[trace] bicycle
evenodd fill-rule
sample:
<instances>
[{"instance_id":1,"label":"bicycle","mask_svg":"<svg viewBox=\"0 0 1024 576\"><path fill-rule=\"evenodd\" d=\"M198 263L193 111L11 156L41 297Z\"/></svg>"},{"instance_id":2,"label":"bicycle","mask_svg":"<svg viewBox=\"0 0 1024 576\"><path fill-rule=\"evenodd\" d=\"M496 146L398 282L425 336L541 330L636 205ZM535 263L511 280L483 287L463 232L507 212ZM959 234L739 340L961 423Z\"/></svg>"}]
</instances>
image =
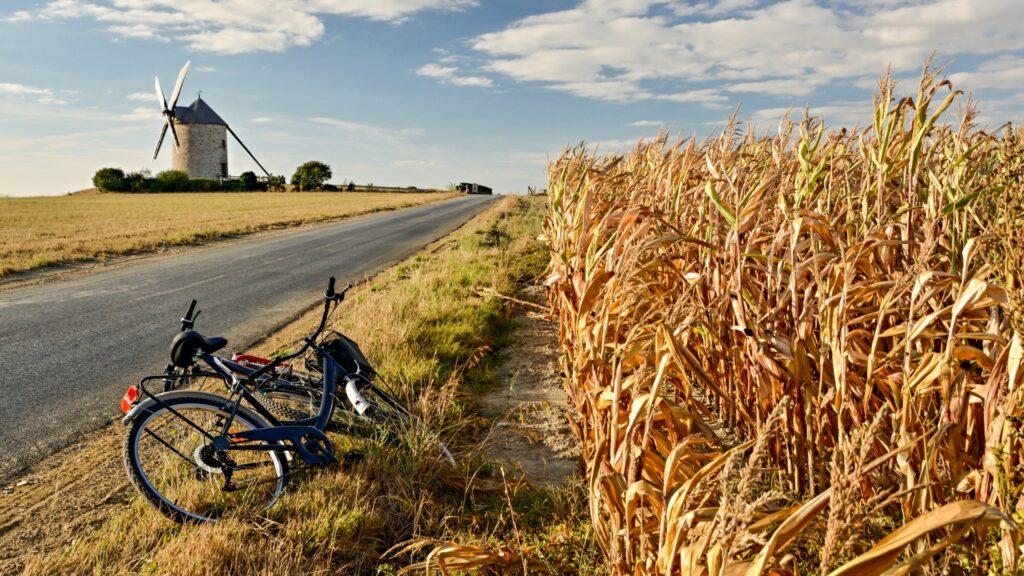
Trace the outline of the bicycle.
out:
<instances>
[{"instance_id":1,"label":"bicycle","mask_svg":"<svg viewBox=\"0 0 1024 576\"><path fill-rule=\"evenodd\" d=\"M351 408L368 422L390 427L413 422L408 410L372 382L372 369L359 351L358 357L347 357L345 347L319 341L332 309L342 303L349 286L337 293L333 276L324 295L324 309L318 327L304 339L299 351L270 360L248 356L233 360L214 355L228 344L226 338L206 338L193 329L198 316L193 299L171 344L171 362L162 374L142 378L137 386L130 386L121 401L122 423L127 426L123 454L126 470L133 485L152 506L176 522L213 522L228 512L262 511L272 506L282 494L289 478L304 467L324 467L336 461L333 445L325 433L338 402L337 390L340 383ZM282 419L266 405L273 395L283 392L317 402L315 413ZM322 371L319 379L290 370L289 362L311 351ZM221 379L229 395L181 387L187 382L202 378ZM154 393L146 386L162 381L163 391ZM450 450L441 442L442 455L453 465ZM299 459L299 468L289 471Z\"/></svg>"}]
</instances>

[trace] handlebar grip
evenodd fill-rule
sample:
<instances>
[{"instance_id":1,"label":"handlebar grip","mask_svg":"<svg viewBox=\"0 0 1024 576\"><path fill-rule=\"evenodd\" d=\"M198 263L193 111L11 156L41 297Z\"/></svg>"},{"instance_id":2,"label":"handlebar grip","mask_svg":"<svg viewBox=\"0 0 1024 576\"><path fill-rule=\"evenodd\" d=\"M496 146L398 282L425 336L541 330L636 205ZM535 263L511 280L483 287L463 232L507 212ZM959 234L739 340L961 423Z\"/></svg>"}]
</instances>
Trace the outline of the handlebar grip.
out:
<instances>
[{"instance_id":1,"label":"handlebar grip","mask_svg":"<svg viewBox=\"0 0 1024 576\"><path fill-rule=\"evenodd\" d=\"M184 318L187 319L192 319L193 315L193 313L197 304L197 300L193 299Z\"/></svg>"},{"instance_id":2,"label":"handlebar grip","mask_svg":"<svg viewBox=\"0 0 1024 576\"><path fill-rule=\"evenodd\" d=\"M336 281L335 277L329 277L328 287L325 293L325 297L329 299L335 297L335 285Z\"/></svg>"}]
</instances>

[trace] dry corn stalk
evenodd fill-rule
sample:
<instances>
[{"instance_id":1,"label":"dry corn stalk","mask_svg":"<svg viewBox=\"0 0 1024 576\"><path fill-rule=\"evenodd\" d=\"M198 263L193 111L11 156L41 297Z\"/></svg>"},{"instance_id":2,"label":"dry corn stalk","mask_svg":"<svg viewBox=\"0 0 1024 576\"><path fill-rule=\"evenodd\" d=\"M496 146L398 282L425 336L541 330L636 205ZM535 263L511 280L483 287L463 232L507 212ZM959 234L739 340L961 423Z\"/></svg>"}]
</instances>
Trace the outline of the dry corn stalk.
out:
<instances>
[{"instance_id":1,"label":"dry corn stalk","mask_svg":"<svg viewBox=\"0 0 1024 576\"><path fill-rule=\"evenodd\" d=\"M665 134L617 157L598 156L581 147L567 152L549 167L550 300L559 323L567 394L581 416L577 427L588 465L592 521L615 574L760 573L778 564L780 555L831 509L831 531L841 510L891 513L902 527L874 545L875 557L852 559L839 573L893 567L903 555L907 572L957 541L984 557L982 527L1000 526L999 551L1005 568L1018 562L1017 526L1024 510L1021 422L1024 417L1020 239L1024 229L1020 133L1008 127L1000 138L976 130L971 103L955 126L943 121L959 93L926 67L916 97L896 100L892 79L883 77L867 129L830 132L813 117L796 124L784 119L775 135L759 136L731 125L716 139L669 142ZM773 472L802 503L783 509L767 501L749 522L732 522L746 533L723 536L723 496L715 487L731 451L709 424L753 439L731 449L734 458L757 442ZM839 497L862 502L831 502L834 466L850 466L851 459L834 456L856 431L872 426L851 449L860 454ZM780 420L781 433L767 433L772 417Z\"/></svg>"}]
</instances>

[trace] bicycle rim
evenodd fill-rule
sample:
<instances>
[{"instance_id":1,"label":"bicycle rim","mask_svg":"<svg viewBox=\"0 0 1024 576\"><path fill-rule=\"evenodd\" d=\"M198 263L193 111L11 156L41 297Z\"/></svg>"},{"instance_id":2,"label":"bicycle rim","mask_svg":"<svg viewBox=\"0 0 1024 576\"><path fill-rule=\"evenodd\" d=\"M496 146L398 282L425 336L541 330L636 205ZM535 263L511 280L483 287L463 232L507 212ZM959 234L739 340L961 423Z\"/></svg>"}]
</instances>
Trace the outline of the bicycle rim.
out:
<instances>
[{"instance_id":1,"label":"bicycle rim","mask_svg":"<svg viewBox=\"0 0 1024 576\"><path fill-rule=\"evenodd\" d=\"M136 422L127 445L133 479L141 492L165 514L179 521L214 521L226 514L243 514L258 513L272 505L284 489L287 465L282 454L272 451L227 450L220 453L213 449L209 439L182 418L165 408L156 406ZM173 409L212 436L218 436L228 415L225 411L199 399L169 403ZM242 414L236 414L229 431L235 433L258 428L262 425ZM226 484L226 471L230 472L231 487Z\"/></svg>"}]
</instances>

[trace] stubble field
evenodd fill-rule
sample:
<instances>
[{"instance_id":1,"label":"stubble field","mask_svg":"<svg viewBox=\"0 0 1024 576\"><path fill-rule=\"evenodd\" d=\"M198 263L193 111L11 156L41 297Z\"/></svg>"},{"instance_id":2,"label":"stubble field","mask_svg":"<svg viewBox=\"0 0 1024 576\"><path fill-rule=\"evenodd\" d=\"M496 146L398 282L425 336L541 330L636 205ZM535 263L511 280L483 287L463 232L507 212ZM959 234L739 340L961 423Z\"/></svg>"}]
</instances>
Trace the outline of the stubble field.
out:
<instances>
[{"instance_id":1,"label":"stubble field","mask_svg":"<svg viewBox=\"0 0 1024 576\"><path fill-rule=\"evenodd\" d=\"M197 244L216 239L278 228L330 221L352 216L428 203L452 197L450 193L264 193L142 194L136 195L104 194L60 197L0 198L0 277L48 266L105 259L111 256L147 252L167 247Z\"/></svg>"}]
</instances>

